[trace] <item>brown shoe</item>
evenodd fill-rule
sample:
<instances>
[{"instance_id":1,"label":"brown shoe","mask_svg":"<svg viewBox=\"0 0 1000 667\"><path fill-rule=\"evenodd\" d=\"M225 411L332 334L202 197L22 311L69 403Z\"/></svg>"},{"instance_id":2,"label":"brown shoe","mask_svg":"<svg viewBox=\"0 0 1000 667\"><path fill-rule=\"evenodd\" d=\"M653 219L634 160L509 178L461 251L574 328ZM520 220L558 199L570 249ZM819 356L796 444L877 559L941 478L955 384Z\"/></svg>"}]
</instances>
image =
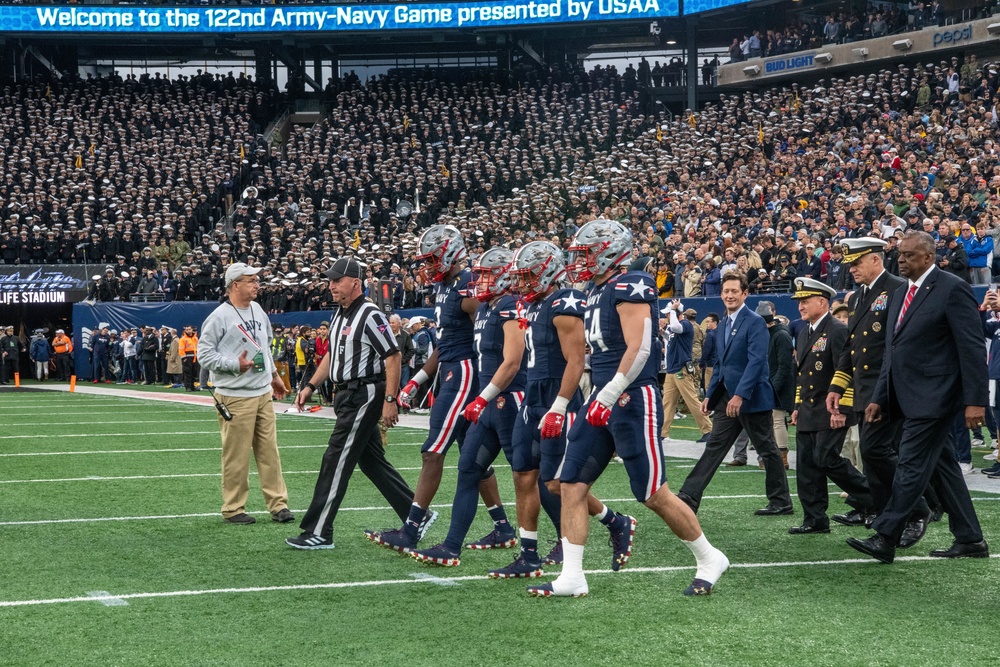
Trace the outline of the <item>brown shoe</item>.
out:
<instances>
[{"instance_id":1,"label":"brown shoe","mask_svg":"<svg viewBox=\"0 0 1000 667\"><path fill-rule=\"evenodd\" d=\"M780 452L781 457L785 470L789 470L789 464L788 459L789 451L786 449L781 449Z\"/></svg>"},{"instance_id":2,"label":"brown shoe","mask_svg":"<svg viewBox=\"0 0 1000 667\"><path fill-rule=\"evenodd\" d=\"M734 459L724 464L724 465L728 467L735 467L746 466L747 464L746 460Z\"/></svg>"},{"instance_id":3,"label":"brown shoe","mask_svg":"<svg viewBox=\"0 0 1000 667\"><path fill-rule=\"evenodd\" d=\"M224 519L222 520L226 523L240 525L248 525L256 523L256 519L253 517L245 513L240 513Z\"/></svg>"},{"instance_id":4,"label":"brown shoe","mask_svg":"<svg viewBox=\"0 0 1000 667\"><path fill-rule=\"evenodd\" d=\"M765 465L763 460L758 458L757 465L759 469L763 470L765 469Z\"/></svg>"}]
</instances>

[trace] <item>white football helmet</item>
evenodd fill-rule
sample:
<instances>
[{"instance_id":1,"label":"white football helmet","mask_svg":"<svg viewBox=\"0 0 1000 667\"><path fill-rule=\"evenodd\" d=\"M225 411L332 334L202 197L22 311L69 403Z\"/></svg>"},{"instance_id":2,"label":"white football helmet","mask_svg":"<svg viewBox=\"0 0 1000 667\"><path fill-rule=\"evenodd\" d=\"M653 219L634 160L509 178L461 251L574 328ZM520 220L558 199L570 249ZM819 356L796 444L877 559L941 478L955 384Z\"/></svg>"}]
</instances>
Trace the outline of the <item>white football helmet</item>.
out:
<instances>
[{"instance_id":1,"label":"white football helmet","mask_svg":"<svg viewBox=\"0 0 1000 667\"><path fill-rule=\"evenodd\" d=\"M621 266L630 259L633 245L632 233L620 223L605 219L599 219L584 224L577 232L569 248L570 254L570 263L566 270L574 282L587 281Z\"/></svg>"},{"instance_id":2,"label":"white football helmet","mask_svg":"<svg viewBox=\"0 0 1000 667\"><path fill-rule=\"evenodd\" d=\"M544 241L535 241L527 244L515 252L510 272L513 279L514 289L524 300L530 303L541 297L554 285L558 286L566 277L566 268L562 251L552 243Z\"/></svg>"},{"instance_id":3,"label":"white football helmet","mask_svg":"<svg viewBox=\"0 0 1000 667\"><path fill-rule=\"evenodd\" d=\"M467 257L467 251L461 233L455 226L439 224L430 227L422 233L418 241L416 260L425 262L420 270L425 281L440 282L446 279L451 270Z\"/></svg>"},{"instance_id":4,"label":"white football helmet","mask_svg":"<svg viewBox=\"0 0 1000 667\"><path fill-rule=\"evenodd\" d=\"M471 270L475 281L470 285L471 293L481 302L486 302L509 291L511 287L512 281L509 271L514 255L511 250L504 248L492 248L481 255L475 263Z\"/></svg>"}]
</instances>

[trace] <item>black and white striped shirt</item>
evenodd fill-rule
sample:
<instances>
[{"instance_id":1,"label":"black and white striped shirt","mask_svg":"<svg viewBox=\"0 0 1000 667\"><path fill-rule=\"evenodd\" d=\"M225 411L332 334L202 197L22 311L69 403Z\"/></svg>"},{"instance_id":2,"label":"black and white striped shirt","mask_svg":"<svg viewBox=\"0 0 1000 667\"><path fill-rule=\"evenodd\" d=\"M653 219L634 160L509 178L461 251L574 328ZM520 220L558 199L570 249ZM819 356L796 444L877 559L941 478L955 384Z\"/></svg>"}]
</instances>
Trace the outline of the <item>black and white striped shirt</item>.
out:
<instances>
[{"instance_id":1,"label":"black and white striped shirt","mask_svg":"<svg viewBox=\"0 0 1000 667\"><path fill-rule=\"evenodd\" d=\"M334 384L385 373L384 359L399 351L396 340L385 314L362 296L346 308L337 308L334 312L330 328L330 379Z\"/></svg>"}]
</instances>

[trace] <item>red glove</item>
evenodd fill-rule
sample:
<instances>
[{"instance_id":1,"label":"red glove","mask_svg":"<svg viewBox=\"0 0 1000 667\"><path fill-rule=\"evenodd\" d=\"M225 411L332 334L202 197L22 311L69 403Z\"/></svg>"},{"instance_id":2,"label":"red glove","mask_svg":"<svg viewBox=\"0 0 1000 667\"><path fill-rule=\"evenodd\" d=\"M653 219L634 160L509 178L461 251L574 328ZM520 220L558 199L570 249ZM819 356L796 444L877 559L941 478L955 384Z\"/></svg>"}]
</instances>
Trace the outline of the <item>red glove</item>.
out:
<instances>
[{"instance_id":1,"label":"red glove","mask_svg":"<svg viewBox=\"0 0 1000 667\"><path fill-rule=\"evenodd\" d=\"M541 426L541 435L542 439L557 438L562 432L565 419L564 415L550 411L544 415Z\"/></svg>"},{"instance_id":2,"label":"red glove","mask_svg":"<svg viewBox=\"0 0 1000 667\"><path fill-rule=\"evenodd\" d=\"M412 395L419 388L419 384L412 380L410 380L402 390L397 398L398 405L408 409L410 408L410 402Z\"/></svg>"},{"instance_id":3,"label":"red glove","mask_svg":"<svg viewBox=\"0 0 1000 667\"><path fill-rule=\"evenodd\" d=\"M481 396L477 396L472 403L469 404L465 407L463 415L468 422L476 423L488 404Z\"/></svg>"},{"instance_id":4,"label":"red glove","mask_svg":"<svg viewBox=\"0 0 1000 667\"><path fill-rule=\"evenodd\" d=\"M610 417L611 409L594 400L588 409L587 414L587 420L590 425L597 427L606 427Z\"/></svg>"}]
</instances>

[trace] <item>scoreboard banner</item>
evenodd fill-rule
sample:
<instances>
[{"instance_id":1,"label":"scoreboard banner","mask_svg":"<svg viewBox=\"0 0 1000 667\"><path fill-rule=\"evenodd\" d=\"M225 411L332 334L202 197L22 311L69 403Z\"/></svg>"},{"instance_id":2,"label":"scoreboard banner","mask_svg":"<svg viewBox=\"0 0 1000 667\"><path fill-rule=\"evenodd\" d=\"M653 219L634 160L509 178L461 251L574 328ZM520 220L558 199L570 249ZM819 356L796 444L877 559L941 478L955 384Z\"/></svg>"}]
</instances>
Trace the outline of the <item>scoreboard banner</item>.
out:
<instances>
[{"instance_id":1,"label":"scoreboard banner","mask_svg":"<svg viewBox=\"0 0 1000 667\"><path fill-rule=\"evenodd\" d=\"M313 33L396 30L431 30L465 28L503 28L656 19L680 16L679 0L487 0L482 1L457 2L296 5L257 7L152 7L140 5L100 6L38 6L10 5L0 6L0 33L67 34L218 34ZM715 4L712 0L692 0L708 6Z\"/></svg>"}]
</instances>

